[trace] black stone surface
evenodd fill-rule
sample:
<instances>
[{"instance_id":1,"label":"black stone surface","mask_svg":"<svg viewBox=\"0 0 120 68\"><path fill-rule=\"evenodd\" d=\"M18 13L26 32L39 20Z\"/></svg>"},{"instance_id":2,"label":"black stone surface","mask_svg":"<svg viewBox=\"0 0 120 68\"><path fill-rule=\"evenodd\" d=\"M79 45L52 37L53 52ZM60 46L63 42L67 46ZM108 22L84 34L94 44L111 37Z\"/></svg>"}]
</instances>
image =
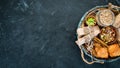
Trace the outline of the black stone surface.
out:
<instances>
[{"instance_id":1,"label":"black stone surface","mask_svg":"<svg viewBox=\"0 0 120 68\"><path fill-rule=\"evenodd\" d=\"M112 63L98 64L88 65L82 61L80 54L80 51L76 44L74 43L76 39L76 29L79 21L83 14L90 9L98 5L105 5L109 3L107 2L111 2L116 5L120 5L120 1L118 0L0 0L0 68L120 68L120 60L116 61ZM87 55L86 58L88 58Z\"/></svg>"}]
</instances>

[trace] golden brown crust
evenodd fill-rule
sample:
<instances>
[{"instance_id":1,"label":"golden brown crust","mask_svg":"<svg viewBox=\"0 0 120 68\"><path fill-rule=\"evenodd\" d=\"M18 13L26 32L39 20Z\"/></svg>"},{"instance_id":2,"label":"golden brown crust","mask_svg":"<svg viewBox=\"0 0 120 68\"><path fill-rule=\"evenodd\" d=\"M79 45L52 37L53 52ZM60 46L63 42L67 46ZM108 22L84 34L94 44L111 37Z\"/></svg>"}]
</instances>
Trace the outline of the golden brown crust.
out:
<instances>
[{"instance_id":1,"label":"golden brown crust","mask_svg":"<svg viewBox=\"0 0 120 68\"><path fill-rule=\"evenodd\" d=\"M108 48L108 50L110 57L113 57L120 56L120 48L118 44L112 44L114 45L110 45Z\"/></svg>"},{"instance_id":2,"label":"golden brown crust","mask_svg":"<svg viewBox=\"0 0 120 68\"><path fill-rule=\"evenodd\" d=\"M97 43L94 43L94 48L92 52L95 57L100 58L108 58L108 51L106 47L102 47L101 44Z\"/></svg>"}]
</instances>

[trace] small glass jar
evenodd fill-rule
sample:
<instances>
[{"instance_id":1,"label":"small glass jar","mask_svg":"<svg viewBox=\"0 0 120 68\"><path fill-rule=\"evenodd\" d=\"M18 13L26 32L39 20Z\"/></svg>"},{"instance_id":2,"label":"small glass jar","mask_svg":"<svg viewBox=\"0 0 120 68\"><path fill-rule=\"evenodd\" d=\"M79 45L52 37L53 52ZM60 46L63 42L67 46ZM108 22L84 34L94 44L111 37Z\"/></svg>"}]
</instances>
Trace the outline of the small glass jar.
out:
<instances>
[{"instance_id":1,"label":"small glass jar","mask_svg":"<svg viewBox=\"0 0 120 68\"><path fill-rule=\"evenodd\" d=\"M113 24L115 19L115 15L114 14L111 10L107 9L102 9L104 10L99 10L99 11L96 16L97 24L100 26L109 26Z\"/></svg>"}]
</instances>

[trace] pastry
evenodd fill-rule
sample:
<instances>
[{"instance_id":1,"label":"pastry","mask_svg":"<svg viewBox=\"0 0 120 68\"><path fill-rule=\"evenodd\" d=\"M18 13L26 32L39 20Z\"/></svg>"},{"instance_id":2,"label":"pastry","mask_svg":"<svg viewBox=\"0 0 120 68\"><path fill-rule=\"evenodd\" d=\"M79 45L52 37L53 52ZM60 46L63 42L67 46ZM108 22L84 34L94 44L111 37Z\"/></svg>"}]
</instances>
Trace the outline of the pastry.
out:
<instances>
[{"instance_id":1,"label":"pastry","mask_svg":"<svg viewBox=\"0 0 120 68\"><path fill-rule=\"evenodd\" d=\"M120 48L118 44L112 44L114 45L110 45L108 48L108 50L110 57L113 57L120 56Z\"/></svg>"}]
</instances>

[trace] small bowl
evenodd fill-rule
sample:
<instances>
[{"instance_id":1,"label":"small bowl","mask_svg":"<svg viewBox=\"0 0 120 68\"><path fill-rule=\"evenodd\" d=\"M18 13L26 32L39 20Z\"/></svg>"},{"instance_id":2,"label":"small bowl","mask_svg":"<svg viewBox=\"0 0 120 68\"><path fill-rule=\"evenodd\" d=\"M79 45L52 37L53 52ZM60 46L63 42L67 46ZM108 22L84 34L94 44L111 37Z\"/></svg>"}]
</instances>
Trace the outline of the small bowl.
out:
<instances>
[{"instance_id":1,"label":"small bowl","mask_svg":"<svg viewBox=\"0 0 120 68\"><path fill-rule=\"evenodd\" d=\"M97 23L99 26L105 26L103 27L108 26L109 26L113 24L115 20L115 16L113 12L111 10L107 9L102 9L104 10L99 10L99 13L98 11L96 15Z\"/></svg>"},{"instance_id":2,"label":"small bowl","mask_svg":"<svg viewBox=\"0 0 120 68\"><path fill-rule=\"evenodd\" d=\"M85 22L87 26L95 26L96 24L96 20L95 16L91 15L87 17ZM91 21L89 20L92 19ZM90 22L91 22L91 23L90 24Z\"/></svg>"},{"instance_id":3,"label":"small bowl","mask_svg":"<svg viewBox=\"0 0 120 68\"><path fill-rule=\"evenodd\" d=\"M116 28L112 26L103 27L101 30L100 34L99 34L101 40L103 40L106 44L110 45L116 42L116 39L117 39L117 33L116 33ZM106 37L106 36L108 36ZM107 38L108 37L108 38Z\"/></svg>"}]
</instances>

